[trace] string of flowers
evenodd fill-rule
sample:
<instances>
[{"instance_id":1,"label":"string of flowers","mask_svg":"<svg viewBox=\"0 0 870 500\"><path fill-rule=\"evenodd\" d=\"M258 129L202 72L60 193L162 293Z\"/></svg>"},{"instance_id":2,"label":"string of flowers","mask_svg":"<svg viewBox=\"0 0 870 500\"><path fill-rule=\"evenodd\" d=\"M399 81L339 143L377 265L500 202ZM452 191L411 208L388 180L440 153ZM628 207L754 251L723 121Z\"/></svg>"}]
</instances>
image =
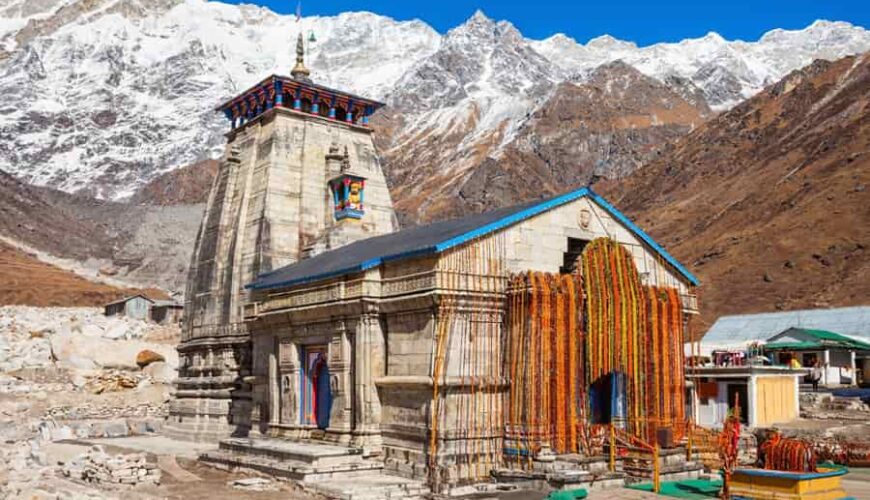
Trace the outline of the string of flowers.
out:
<instances>
[{"instance_id":1,"label":"string of flowers","mask_svg":"<svg viewBox=\"0 0 870 500\"><path fill-rule=\"evenodd\" d=\"M763 456L763 465L764 469L798 472L816 472L816 457L811 444L800 440L784 438L780 433L775 433L761 445L760 450Z\"/></svg>"}]
</instances>

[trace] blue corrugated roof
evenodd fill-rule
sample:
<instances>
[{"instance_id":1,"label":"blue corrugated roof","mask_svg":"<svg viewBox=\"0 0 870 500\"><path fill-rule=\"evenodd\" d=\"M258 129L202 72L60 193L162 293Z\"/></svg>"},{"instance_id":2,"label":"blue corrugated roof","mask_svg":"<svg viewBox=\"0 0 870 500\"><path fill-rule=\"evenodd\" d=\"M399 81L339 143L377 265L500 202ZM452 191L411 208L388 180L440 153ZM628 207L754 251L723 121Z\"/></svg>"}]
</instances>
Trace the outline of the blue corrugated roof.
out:
<instances>
[{"instance_id":1,"label":"blue corrugated roof","mask_svg":"<svg viewBox=\"0 0 870 500\"><path fill-rule=\"evenodd\" d=\"M692 284L699 285L698 280L649 236L603 198L588 188L582 188L541 201L536 201L483 213L412 228L389 234L358 241L345 246L261 275L246 287L254 289L269 289L282 288L362 271L376 267L385 262L426 255L436 254L507 227L582 197L589 197L648 245Z\"/></svg>"}]
</instances>

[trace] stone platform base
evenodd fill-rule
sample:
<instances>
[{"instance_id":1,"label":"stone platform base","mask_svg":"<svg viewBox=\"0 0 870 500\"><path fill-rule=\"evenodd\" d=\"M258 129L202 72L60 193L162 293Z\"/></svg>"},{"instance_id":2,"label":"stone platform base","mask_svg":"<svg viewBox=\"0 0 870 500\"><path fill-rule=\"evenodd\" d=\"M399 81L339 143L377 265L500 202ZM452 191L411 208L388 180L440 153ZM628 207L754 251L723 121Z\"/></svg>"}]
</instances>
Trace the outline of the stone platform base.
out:
<instances>
[{"instance_id":1,"label":"stone platform base","mask_svg":"<svg viewBox=\"0 0 870 500\"><path fill-rule=\"evenodd\" d=\"M387 499L420 500L426 498L430 490L423 482L376 472L340 479L333 479L308 483L306 485L309 490L319 493L330 498L345 500L380 500Z\"/></svg>"},{"instance_id":2,"label":"stone platform base","mask_svg":"<svg viewBox=\"0 0 870 500\"><path fill-rule=\"evenodd\" d=\"M199 420L190 419L185 421L179 421L170 416L161 430L162 434L177 440L197 442L198 443L214 443L231 436L236 429L224 421L214 420L210 422Z\"/></svg>"},{"instance_id":3,"label":"stone platform base","mask_svg":"<svg viewBox=\"0 0 870 500\"><path fill-rule=\"evenodd\" d=\"M520 471L508 469L499 469L493 473L495 479L500 486L512 485L520 490L533 491L547 491L551 489L564 490L570 490L582 488L592 491L623 487L626 483L626 475L619 471L611 473L595 473L579 470L564 470L548 472L538 471Z\"/></svg>"},{"instance_id":4,"label":"stone platform base","mask_svg":"<svg viewBox=\"0 0 870 500\"><path fill-rule=\"evenodd\" d=\"M629 456L615 458L615 472L610 472L609 457L603 456L558 455L547 461L533 461L531 470L523 470L518 467L506 467L496 471L494 476L498 484L514 484L522 489L539 490L550 488L561 490L584 488L590 491L619 487L640 482L647 482L651 480L653 473L651 460L645 459L643 454L629 454ZM659 459L660 481L672 481L697 478L703 474L703 465L693 461L687 461L684 448L661 450Z\"/></svg>"},{"instance_id":5,"label":"stone platform base","mask_svg":"<svg viewBox=\"0 0 870 500\"><path fill-rule=\"evenodd\" d=\"M661 449L659 455L659 476L661 481L675 481L698 478L704 471L704 466L699 462L686 459L686 449L682 447L668 449ZM627 483L645 482L652 480L653 472L653 463L648 453L640 453L632 449L622 460L622 469L628 477Z\"/></svg>"},{"instance_id":6,"label":"stone platform base","mask_svg":"<svg viewBox=\"0 0 870 500\"><path fill-rule=\"evenodd\" d=\"M200 460L207 464L227 470L247 469L306 483L368 475L381 472L383 464L380 460L363 458L362 449L269 438L229 438L220 442L218 450L200 454Z\"/></svg>"}]
</instances>

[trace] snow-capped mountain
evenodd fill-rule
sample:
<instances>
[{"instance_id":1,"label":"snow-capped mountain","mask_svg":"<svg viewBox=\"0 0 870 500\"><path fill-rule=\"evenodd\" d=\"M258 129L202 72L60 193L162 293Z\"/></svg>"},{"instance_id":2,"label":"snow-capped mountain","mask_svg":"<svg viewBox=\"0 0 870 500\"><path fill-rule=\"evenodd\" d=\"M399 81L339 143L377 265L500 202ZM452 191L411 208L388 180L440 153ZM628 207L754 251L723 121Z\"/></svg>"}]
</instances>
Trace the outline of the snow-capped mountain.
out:
<instances>
[{"instance_id":1,"label":"snow-capped mountain","mask_svg":"<svg viewBox=\"0 0 870 500\"><path fill-rule=\"evenodd\" d=\"M725 110L754 95L789 72L806 66L816 59L833 59L870 50L870 32L860 27L844 22L833 22L819 20L803 30L791 31L776 29L769 32L756 42L727 41L718 34L712 32L701 38L684 40L677 43L661 43L644 47L606 35L593 39L583 46L562 33L532 44L534 48L567 71L582 73L613 60L622 60L647 75L663 81L675 76L688 80L702 90L710 106L716 110Z\"/></svg>"},{"instance_id":2,"label":"snow-capped mountain","mask_svg":"<svg viewBox=\"0 0 870 500\"><path fill-rule=\"evenodd\" d=\"M604 35L581 45L560 34L542 41L528 40L508 22L496 22L479 13L442 36L421 21L399 21L369 13L347 13L332 17L304 17L300 23L262 7L193 0L0 0L0 144L0 168L32 183L116 199L126 197L159 174L220 153L227 124L213 110L215 105L271 73L289 73L297 31L301 29L307 41L307 61L316 82L388 101L389 106L379 118L381 139L394 188L412 193L418 186L418 166L443 178L440 189L446 196L481 164L500 159L519 135L529 140L528 120L565 84L584 84L597 67L618 60L661 82L698 110L710 104L716 109L726 109L816 57L833 58L870 49L870 33L847 23L818 22L800 31L772 31L756 42L726 41L714 33L700 39L642 47ZM645 139L635 142L656 147Z\"/></svg>"},{"instance_id":3,"label":"snow-capped mountain","mask_svg":"<svg viewBox=\"0 0 870 500\"><path fill-rule=\"evenodd\" d=\"M292 16L280 16L264 8L190 0L169 3L163 0L76 0L51 6L56 15L29 15L25 1L0 7L4 14L20 13L19 22L6 21L0 27L13 29L0 36L8 57L0 63L0 93L5 97L0 107L0 168L31 182L113 198L124 197L158 174L221 152L226 122L213 111L215 105L272 73L289 73L298 29L314 34L317 42L309 42L308 64L315 69L318 82L380 99L415 61L436 51L441 37L423 22L399 22L369 13L348 13L333 17L307 17L298 26ZM25 27L15 30L28 15ZM74 16L68 12L74 5L78 8Z\"/></svg>"},{"instance_id":4,"label":"snow-capped mountain","mask_svg":"<svg viewBox=\"0 0 870 500\"><path fill-rule=\"evenodd\" d=\"M462 25L451 30L445 35L438 50L415 65L398 81L395 90L387 97L392 109L378 117L376 124L395 131L387 137L378 137L396 199L409 198L426 190L426 200L412 211L426 211L428 202L440 200L439 190L453 186L489 156L496 155L508 143L526 115L548 97L554 86L565 78L561 70L531 48L530 44L510 23L493 21L479 11Z\"/></svg>"}]
</instances>

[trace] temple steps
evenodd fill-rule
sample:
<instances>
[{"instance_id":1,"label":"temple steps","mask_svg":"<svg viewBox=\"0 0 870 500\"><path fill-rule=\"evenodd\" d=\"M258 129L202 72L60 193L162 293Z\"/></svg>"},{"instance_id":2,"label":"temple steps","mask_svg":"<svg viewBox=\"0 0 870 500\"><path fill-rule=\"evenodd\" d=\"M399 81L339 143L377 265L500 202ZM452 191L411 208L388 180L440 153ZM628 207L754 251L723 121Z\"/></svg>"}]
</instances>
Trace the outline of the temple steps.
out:
<instances>
[{"instance_id":1,"label":"temple steps","mask_svg":"<svg viewBox=\"0 0 870 500\"><path fill-rule=\"evenodd\" d=\"M200 461L225 470L252 470L305 483L310 483L326 480L337 480L380 473L383 468L383 461L363 457L361 449L344 447L332 445L264 438L229 438L221 441L217 450L200 454Z\"/></svg>"}]
</instances>

